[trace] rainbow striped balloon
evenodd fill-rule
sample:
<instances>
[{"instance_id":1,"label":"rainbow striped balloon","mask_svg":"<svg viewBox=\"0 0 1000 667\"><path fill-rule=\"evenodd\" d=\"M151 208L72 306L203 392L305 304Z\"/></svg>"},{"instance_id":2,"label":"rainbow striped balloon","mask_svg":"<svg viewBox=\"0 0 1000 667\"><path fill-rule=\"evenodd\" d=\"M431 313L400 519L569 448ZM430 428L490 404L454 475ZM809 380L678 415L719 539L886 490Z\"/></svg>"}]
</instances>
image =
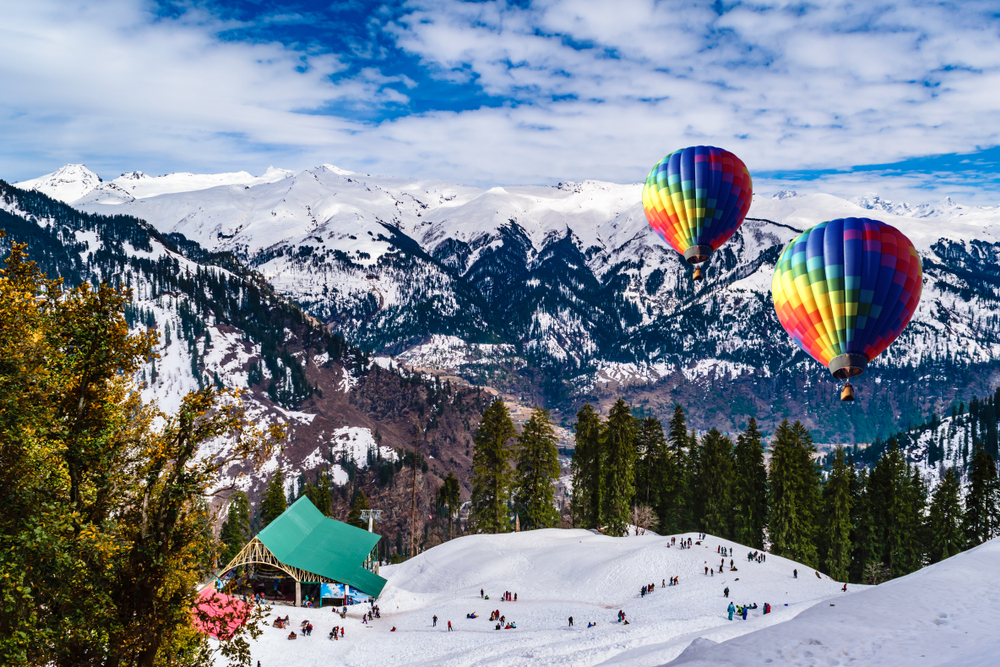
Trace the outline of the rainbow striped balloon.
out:
<instances>
[{"instance_id":1,"label":"rainbow striped balloon","mask_svg":"<svg viewBox=\"0 0 1000 667\"><path fill-rule=\"evenodd\" d=\"M752 183L750 175L744 163L732 153L719 148L707 146L696 146L682 149L669 154L652 169L647 178L642 193L644 210L651 227L692 265L703 262L735 233L745 218L752 199Z\"/></svg>"},{"instance_id":2,"label":"rainbow striped balloon","mask_svg":"<svg viewBox=\"0 0 1000 667\"><path fill-rule=\"evenodd\" d=\"M919 302L922 288L922 271L920 258L910 240L891 225L868 218L846 218L821 223L799 235L783 251L778 260L772 282L772 292L776 313L782 325L801 349L829 368L835 378L846 379L861 374L868 363L889 346L908 324Z\"/></svg>"}]
</instances>

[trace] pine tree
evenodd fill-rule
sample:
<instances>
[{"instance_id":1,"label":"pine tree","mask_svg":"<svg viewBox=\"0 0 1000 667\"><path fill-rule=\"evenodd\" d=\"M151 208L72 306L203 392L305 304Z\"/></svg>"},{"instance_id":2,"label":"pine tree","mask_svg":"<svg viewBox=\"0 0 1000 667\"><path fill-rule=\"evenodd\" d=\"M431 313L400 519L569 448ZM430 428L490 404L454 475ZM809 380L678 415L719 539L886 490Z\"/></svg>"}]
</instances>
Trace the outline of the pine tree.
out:
<instances>
[{"instance_id":1,"label":"pine tree","mask_svg":"<svg viewBox=\"0 0 1000 667\"><path fill-rule=\"evenodd\" d=\"M220 538L224 545L219 560L220 565L225 566L234 558L250 539L250 505L246 493L242 491L235 491L229 498L229 505L226 519L221 527Z\"/></svg>"},{"instance_id":2,"label":"pine tree","mask_svg":"<svg viewBox=\"0 0 1000 667\"><path fill-rule=\"evenodd\" d=\"M733 506L732 493L735 474L734 469L735 465L732 441L713 428L703 436L698 458L698 466L695 479L695 487L699 500L697 505L699 513L695 516L703 531L727 539L732 539L732 526Z\"/></svg>"},{"instance_id":3,"label":"pine tree","mask_svg":"<svg viewBox=\"0 0 1000 667\"><path fill-rule=\"evenodd\" d=\"M738 436L735 452L735 471L734 494L735 513L734 520L734 540L758 550L764 549L764 532L767 520L767 469L764 462L764 450L761 436L755 419L751 417L745 431Z\"/></svg>"},{"instance_id":4,"label":"pine tree","mask_svg":"<svg viewBox=\"0 0 1000 667\"><path fill-rule=\"evenodd\" d=\"M598 528L603 525L604 469L605 456L601 434L602 428L600 417L589 404L585 404L577 414L577 421L575 425L575 445L571 468L573 483L573 495L571 501L571 509L574 526L589 529Z\"/></svg>"},{"instance_id":5,"label":"pine tree","mask_svg":"<svg viewBox=\"0 0 1000 667\"><path fill-rule=\"evenodd\" d=\"M966 499L966 507L963 524L968 547L974 547L1000 534L1000 482L998 482L997 467L993 457L980 447L974 453L969 472Z\"/></svg>"},{"instance_id":6,"label":"pine tree","mask_svg":"<svg viewBox=\"0 0 1000 667\"><path fill-rule=\"evenodd\" d=\"M907 465L907 482L904 486L903 503L900 509L901 525L906 539L902 546L900 557L898 561L898 570L900 574L906 574L921 568L925 565L925 552L928 539L925 529L925 516L927 508L927 488L917 467Z\"/></svg>"},{"instance_id":7,"label":"pine tree","mask_svg":"<svg viewBox=\"0 0 1000 667\"><path fill-rule=\"evenodd\" d=\"M683 532L689 530L692 522L688 500L688 493L690 488L689 477L689 441L685 414L681 405L676 405L673 415L669 423L667 456L669 461L665 469L663 492L656 507L661 529L664 534Z\"/></svg>"},{"instance_id":8,"label":"pine tree","mask_svg":"<svg viewBox=\"0 0 1000 667\"><path fill-rule=\"evenodd\" d=\"M284 474L282 468L278 467L269 482L261 501L261 528L263 529L282 514L287 508L287 502L284 491Z\"/></svg>"},{"instance_id":9,"label":"pine tree","mask_svg":"<svg viewBox=\"0 0 1000 667\"><path fill-rule=\"evenodd\" d=\"M769 498L770 536L774 553L800 562L811 567L818 567L818 557L815 535L817 514L819 507L819 472L813 461L815 448L808 432L798 420L791 426L785 418L776 430L771 450L772 456L768 482Z\"/></svg>"},{"instance_id":10,"label":"pine tree","mask_svg":"<svg viewBox=\"0 0 1000 667\"><path fill-rule=\"evenodd\" d=\"M960 552L965 546L966 542L962 524L962 509L960 495L960 481L956 468L948 468L933 495L927 522L927 531L929 535L929 562L933 563L943 560Z\"/></svg>"},{"instance_id":11,"label":"pine tree","mask_svg":"<svg viewBox=\"0 0 1000 667\"><path fill-rule=\"evenodd\" d=\"M672 462L661 422L652 416L643 419L639 422L636 434L637 449L636 492L635 504L654 509L655 517L650 528L655 529L658 524L659 510L663 498L668 497L670 490L668 486L671 475L669 468Z\"/></svg>"},{"instance_id":12,"label":"pine tree","mask_svg":"<svg viewBox=\"0 0 1000 667\"><path fill-rule=\"evenodd\" d=\"M926 500L926 493L918 474L907 464L896 440L891 440L868 479L868 489L871 505L874 554L872 560L883 563L888 569L892 577L897 577L919 568L922 562L922 518Z\"/></svg>"},{"instance_id":13,"label":"pine tree","mask_svg":"<svg viewBox=\"0 0 1000 667\"><path fill-rule=\"evenodd\" d=\"M631 505L635 492L634 480L635 451L635 420L631 414L631 409L620 397L611 408L604 433L604 448L606 452L605 486L606 492L605 499L607 534L623 537L627 533L631 512Z\"/></svg>"},{"instance_id":14,"label":"pine tree","mask_svg":"<svg viewBox=\"0 0 1000 667\"><path fill-rule=\"evenodd\" d=\"M510 522L508 514L512 477L510 463L513 453L511 442L517 435L508 411L502 400L496 399L488 407L473 438L475 445L471 478L472 488L470 518L477 531L483 533L501 533L510 531Z\"/></svg>"},{"instance_id":15,"label":"pine tree","mask_svg":"<svg viewBox=\"0 0 1000 667\"><path fill-rule=\"evenodd\" d=\"M638 421L636 428L636 465L635 482L636 492L635 503L647 506L655 506L656 494L656 484L653 479L661 471L651 462L658 457L661 444L666 446L661 423L654 417L647 417Z\"/></svg>"},{"instance_id":16,"label":"pine tree","mask_svg":"<svg viewBox=\"0 0 1000 667\"><path fill-rule=\"evenodd\" d=\"M536 408L532 413L518 438L518 448L514 487L514 508L519 518L521 528L525 530L555 527L559 521L559 515L554 505L555 484L560 472L556 436L547 410Z\"/></svg>"},{"instance_id":17,"label":"pine tree","mask_svg":"<svg viewBox=\"0 0 1000 667\"><path fill-rule=\"evenodd\" d=\"M316 484L307 483L303 486L301 495L308 497L312 504L326 516L332 516L332 483L326 471L320 471L317 476Z\"/></svg>"},{"instance_id":18,"label":"pine tree","mask_svg":"<svg viewBox=\"0 0 1000 667\"><path fill-rule=\"evenodd\" d=\"M369 510L370 506L367 497L363 491L358 490L353 501L347 520L348 524L367 530L368 526L367 519L363 518L361 512L364 510Z\"/></svg>"},{"instance_id":19,"label":"pine tree","mask_svg":"<svg viewBox=\"0 0 1000 667\"><path fill-rule=\"evenodd\" d=\"M858 474L854 472L853 458L848 461L851 469L852 512L852 530L851 534L852 554L850 581L860 583L864 581L865 571L870 565L880 563L876 542L876 527L874 523L871 500L869 490L869 477L867 469L863 468Z\"/></svg>"},{"instance_id":20,"label":"pine tree","mask_svg":"<svg viewBox=\"0 0 1000 667\"><path fill-rule=\"evenodd\" d=\"M848 467L845 450L839 446L834 453L832 469L823 487L822 497L823 501L821 536L820 544L822 565L829 576L838 581L847 581L850 573L852 545L851 540L851 515L852 505L851 482L851 472Z\"/></svg>"},{"instance_id":21,"label":"pine tree","mask_svg":"<svg viewBox=\"0 0 1000 667\"><path fill-rule=\"evenodd\" d=\"M447 508L448 514L448 538L452 540L452 528L457 509L460 507L460 499L461 489L459 481L453 472L449 472L444 481L438 495L438 504Z\"/></svg>"}]
</instances>

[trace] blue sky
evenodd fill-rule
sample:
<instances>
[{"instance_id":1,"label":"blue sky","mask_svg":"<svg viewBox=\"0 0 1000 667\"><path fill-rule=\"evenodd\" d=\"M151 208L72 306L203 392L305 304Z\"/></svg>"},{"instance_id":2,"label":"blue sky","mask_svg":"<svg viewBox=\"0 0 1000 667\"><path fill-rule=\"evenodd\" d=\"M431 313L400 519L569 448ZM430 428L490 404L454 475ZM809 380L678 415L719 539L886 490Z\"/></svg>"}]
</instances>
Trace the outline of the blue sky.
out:
<instances>
[{"instance_id":1,"label":"blue sky","mask_svg":"<svg viewBox=\"0 0 1000 667\"><path fill-rule=\"evenodd\" d=\"M247 170L258 174L270 165L298 170L325 163L364 172L492 185L591 179L638 182L665 153L685 145L715 144L736 152L751 168L758 191L819 190L847 197L870 192L918 203L945 197L988 206L1000 203L1000 8L995 2L780 2L548 0L543 2L462 2L454 0L299 2L213 0L0 1L0 178L12 181L40 175L72 161L85 163L106 178L137 169L151 173Z\"/></svg>"}]
</instances>

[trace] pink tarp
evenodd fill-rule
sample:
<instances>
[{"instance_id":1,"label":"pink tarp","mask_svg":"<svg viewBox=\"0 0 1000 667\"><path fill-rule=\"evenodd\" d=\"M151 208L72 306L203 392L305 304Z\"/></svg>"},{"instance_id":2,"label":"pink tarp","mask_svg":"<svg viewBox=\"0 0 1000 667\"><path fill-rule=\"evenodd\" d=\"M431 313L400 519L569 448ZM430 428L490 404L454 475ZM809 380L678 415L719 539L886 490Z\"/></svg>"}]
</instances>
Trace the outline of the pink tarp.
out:
<instances>
[{"instance_id":1,"label":"pink tarp","mask_svg":"<svg viewBox=\"0 0 1000 667\"><path fill-rule=\"evenodd\" d=\"M192 610L193 623L195 627L204 633L221 640L229 639L233 634L248 618L250 611L250 605L236 598L215 591L214 587L209 585L201 591Z\"/></svg>"}]
</instances>

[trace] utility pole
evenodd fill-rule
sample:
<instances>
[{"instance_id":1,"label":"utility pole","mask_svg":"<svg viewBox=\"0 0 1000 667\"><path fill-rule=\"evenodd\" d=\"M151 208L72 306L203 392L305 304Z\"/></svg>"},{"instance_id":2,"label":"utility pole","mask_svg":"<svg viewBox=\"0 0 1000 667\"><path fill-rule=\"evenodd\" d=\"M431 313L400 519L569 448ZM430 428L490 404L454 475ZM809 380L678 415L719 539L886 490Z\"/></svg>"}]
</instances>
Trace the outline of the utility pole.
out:
<instances>
[{"instance_id":1,"label":"utility pole","mask_svg":"<svg viewBox=\"0 0 1000 667\"><path fill-rule=\"evenodd\" d=\"M418 438L419 430L418 422L414 421L414 441L413 464L412 489L411 522L410 557L414 556L416 552L416 538L415 534L416 520L416 488L417 466L417 459L419 442Z\"/></svg>"}]
</instances>

